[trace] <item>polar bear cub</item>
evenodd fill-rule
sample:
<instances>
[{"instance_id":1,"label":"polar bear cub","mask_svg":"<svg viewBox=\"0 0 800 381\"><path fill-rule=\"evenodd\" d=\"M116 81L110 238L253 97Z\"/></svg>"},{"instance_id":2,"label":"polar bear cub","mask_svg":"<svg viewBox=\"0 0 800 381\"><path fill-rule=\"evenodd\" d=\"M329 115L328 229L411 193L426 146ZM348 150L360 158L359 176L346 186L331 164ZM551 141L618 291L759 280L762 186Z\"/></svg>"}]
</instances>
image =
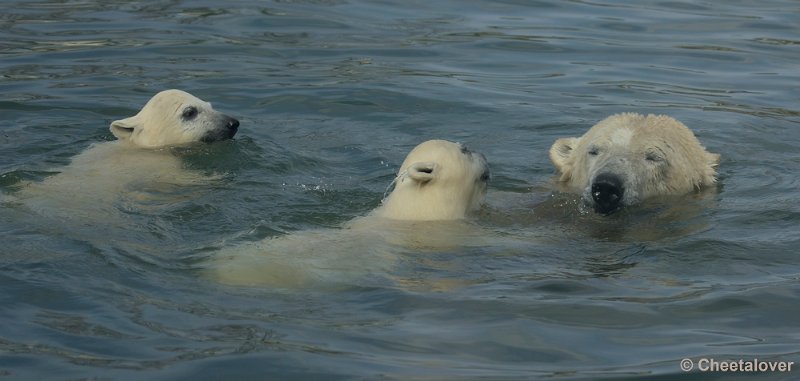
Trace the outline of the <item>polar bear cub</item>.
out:
<instances>
[{"instance_id":1,"label":"polar bear cub","mask_svg":"<svg viewBox=\"0 0 800 381\"><path fill-rule=\"evenodd\" d=\"M186 92L172 89L160 92L153 96L135 116L111 122L110 129L118 141L96 143L72 159L69 165L55 169L58 173L39 182L22 183L16 199L41 214L69 219L77 217L110 223L112 219L119 217L113 207L120 199L129 204L169 186L196 183L208 177L196 171L184 169L181 160L169 151L161 148L193 142L207 142L233 138L239 126L238 120L214 110L210 104Z\"/></svg>"},{"instance_id":2,"label":"polar bear cub","mask_svg":"<svg viewBox=\"0 0 800 381\"><path fill-rule=\"evenodd\" d=\"M600 214L609 214L624 206L632 205L650 197L664 195L682 195L714 184L716 180L716 168L719 162L719 155L707 152L689 128L671 117L663 115L642 115L634 113L621 113L609 117L596 124L581 137L561 138L554 143L549 152L550 159L560 174L559 181L570 189L582 194L584 200Z\"/></svg>"},{"instance_id":3,"label":"polar bear cub","mask_svg":"<svg viewBox=\"0 0 800 381\"><path fill-rule=\"evenodd\" d=\"M431 140L420 144L409 153L392 184L394 188L381 205L366 216L354 219L338 230L317 230L295 233L254 243L225 248L213 256L205 269L209 276L222 283L234 285L257 285L287 288L340 284L372 274L388 273L396 260L393 247L451 247L458 244L457 235L465 232L463 225L448 223L460 220L479 207L486 192L489 170L485 156L469 150L460 144L442 140Z\"/></svg>"},{"instance_id":4,"label":"polar bear cub","mask_svg":"<svg viewBox=\"0 0 800 381\"><path fill-rule=\"evenodd\" d=\"M419 145L412 150L404 161L393 184L395 188L374 214L387 218L405 220L454 220L464 218L467 213L478 208L486 191L489 175L488 163L482 154L472 152L460 144L442 140L430 140Z\"/></svg>"},{"instance_id":5,"label":"polar bear cub","mask_svg":"<svg viewBox=\"0 0 800 381\"><path fill-rule=\"evenodd\" d=\"M139 147L152 148L196 142L208 142L233 138L239 126L239 121L216 111L212 108L211 104L181 90L172 89L160 92L151 98L140 111L134 116L112 122L109 129L119 140L127 142Z\"/></svg>"}]
</instances>

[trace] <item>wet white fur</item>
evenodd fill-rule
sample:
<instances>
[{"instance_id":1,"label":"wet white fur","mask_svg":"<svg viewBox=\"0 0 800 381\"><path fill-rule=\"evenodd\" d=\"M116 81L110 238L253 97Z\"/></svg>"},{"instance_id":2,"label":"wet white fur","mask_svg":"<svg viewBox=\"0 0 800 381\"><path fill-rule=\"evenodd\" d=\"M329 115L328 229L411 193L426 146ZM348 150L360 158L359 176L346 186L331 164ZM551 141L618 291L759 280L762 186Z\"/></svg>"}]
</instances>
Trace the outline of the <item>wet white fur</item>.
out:
<instances>
[{"instance_id":1,"label":"wet white fur","mask_svg":"<svg viewBox=\"0 0 800 381\"><path fill-rule=\"evenodd\" d=\"M110 126L111 132L120 140L140 147L153 148L176 145L200 141L210 132L226 128L226 123L229 118L213 109L211 104L181 90L172 89L160 92L151 98L137 115L112 122ZM197 111L197 116L188 120L183 119L182 114L189 107L194 107Z\"/></svg>"},{"instance_id":2,"label":"wet white fur","mask_svg":"<svg viewBox=\"0 0 800 381\"><path fill-rule=\"evenodd\" d=\"M200 173L184 169L180 160L163 147L197 141L209 130L227 128L226 123L232 119L212 109L210 104L180 90L168 90L155 94L135 116L112 122L109 128L119 140L94 144L71 160L69 165L54 169L57 174L50 176L39 182L26 182L19 185L20 190L14 194L15 202L23 204L42 215L61 220L64 226L79 224L109 225L115 223L123 224L119 217L118 209L129 209L138 202L152 201L152 195L161 193L172 186L199 183L210 179ZM198 108L198 115L187 123L181 116L181 110L190 105Z\"/></svg>"},{"instance_id":3,"label":"wet white fur","mask_svg":"<svg viewBox=\"0 0 800 381\"><path fill-rule=\"evenodd\" d=\"M580 137L558 139L550 149L550 159L560 174L559 181L571 190L582 194L587 201L591 201L591 184L599 173L612 173L622 178L625 191L622 201L622 205L631 205L653 196L685 194L714 184L716 180L716 170L720 155L707 152L694 135L686 126L671 117L662 115L642 115L634 113L623 113L611 116L599 122Z\"/></svg>"},{"instance_id":4,"label":"wet white fur","mask_svg":"<svg viewBox=\"0 0 800 381\"><path fill-rule=\"evenodd\" d=\"M394 183L395 187L391 194L385 199L382 206L373 213L377 216L394 219L409 220L452 220L464 218L467 213L478 208L486 189L486 183L480 181L480 176L489 170L483 155L463 151L463 147L459 144L441 140L432 140L422 143L413 149L402 164Z\"/></svg>"},{"instance_id":5,"label":"wet white fur","mask_svg":"<svg viewBox=\"0 0 800 381\"><path fill-rule=\"evenodd\" d=\"M411 151L398 172L393 190L380 207L366 216L352 220L341 229L316 230L295 233L250 244L228 247L215 254L207 264L205 272L218 282L235 285L257 285L288 288L341 284L372 274L387 274L395 263L398 249L413 247L436 248L457 246L466 227L459 221L480 206L486 187L485 177L488 167L482 155L467 151L459 144L441 140L423 142Z\"/></svg>"}]
</instances>

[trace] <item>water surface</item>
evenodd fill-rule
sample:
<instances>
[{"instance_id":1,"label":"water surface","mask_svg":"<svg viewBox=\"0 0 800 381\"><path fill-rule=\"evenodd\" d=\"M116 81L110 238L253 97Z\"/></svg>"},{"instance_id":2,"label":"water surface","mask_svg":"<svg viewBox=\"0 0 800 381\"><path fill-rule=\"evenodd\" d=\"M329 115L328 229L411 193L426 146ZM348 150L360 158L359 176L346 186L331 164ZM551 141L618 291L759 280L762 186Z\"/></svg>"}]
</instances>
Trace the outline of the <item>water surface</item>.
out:
<instances>
[{"instance_id":1,"label":"water surface","mask_svg":"<svg viewBox=\"0 0 800 381\"><path fill-rule=\"evenodd\" d=\"M792 379L797 372L744 374L681 372L680 359L799 361L798 284L800 136L798 3L787 1L736 2L617 1L332 1L207 1L5 2L0 13L0 218L1 250L0 375L10 379L299 379L350 380L593 379ZM219 285L196 271L217 248L313 229L334 229L377 206L402 159L413 146L431 137L460 141L489 158L493 175L486 207L468 223L479 232L468 245L437 250L396 249L397 265L375 277L344 281L344 287L293 290ZM169 87L187 90L243 122L234 141L173 149L188 168L220 177L204 186L146 189L152 202L111 205L125 217L123 226L95 221L78 224L34 213L13 200L27 181L41 181L94 143L111 140L108 123L134 114L152 94ZM699 195L660 200L606 218L581 212L573 197L552 193L553 170L546 151L558 137L576 136L607 115L624 111L669 114L690 126L710 151L722 154L719 188Z\"/></svg>"}]
</instances>

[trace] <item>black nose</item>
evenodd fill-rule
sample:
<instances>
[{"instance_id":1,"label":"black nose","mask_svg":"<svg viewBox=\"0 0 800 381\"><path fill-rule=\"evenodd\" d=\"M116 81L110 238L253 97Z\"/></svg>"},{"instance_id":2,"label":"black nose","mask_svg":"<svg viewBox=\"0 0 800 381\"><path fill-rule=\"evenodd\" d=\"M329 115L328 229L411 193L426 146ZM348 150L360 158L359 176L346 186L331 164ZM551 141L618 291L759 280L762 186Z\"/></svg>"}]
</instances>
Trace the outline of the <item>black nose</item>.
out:
<instances>
[{"instance_id":1,"label":"black nose","mask_svg":"<svg viewBox=\"0 0 800 381\"><path fill-rule=\"evenodd\" d=\"M618 176L611 174L604 173L597 176L591 186L591 195L594 202L594 208L598 213L605 214L609 214L617 209L621 206L621 202L624 192L624 187L621 180Z\"/></svg>"},{"instance_id":2,"label":"black nose","mask_svg":"<svg viewBox=\"0 0 800 381\"><path fill-rule=\"evenodd\" d=\"M227 128L233 131L235 131L237 130L239 126L239 122L237 119L233 118L229 118L229 119L226 125Z\"/></svg>"}]
</instances>

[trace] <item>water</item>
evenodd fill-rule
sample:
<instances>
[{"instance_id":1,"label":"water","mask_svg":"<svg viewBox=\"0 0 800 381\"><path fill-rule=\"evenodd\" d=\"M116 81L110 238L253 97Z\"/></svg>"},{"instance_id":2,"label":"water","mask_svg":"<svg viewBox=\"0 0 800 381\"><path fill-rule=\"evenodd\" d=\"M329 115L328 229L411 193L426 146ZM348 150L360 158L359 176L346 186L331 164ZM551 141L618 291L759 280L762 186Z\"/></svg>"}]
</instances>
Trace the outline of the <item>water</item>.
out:
<instances>
[{"instance_id":1,"label":"water","mask_svg":"<svg viewBox=\"0 0 800 381\"><path fill-rule=\"evenodd\" d=\"M800 361L798 287L800 128L798 3L788 1L732 2L436 1L331 1L208 1L4 2L0 14L0 185L4 199L0 214L2 238L0 376L7 379L112 380L165 379L378 379L395 380L550 379L573 380L614 379L794 379L797 373L682 373L680 359ZM336 289L279 290L268 287L229 287L209 281L196 271L217 248L305 230L332 229L376 207L408 149L428 138L455 139L486 155L494 172L486 206L468 225L481 232L467 245L439 250L396 249L397 265L374 279L351 281ZM123 225L40 216L11 200L26 181L41 181L93 143L112 139L108 123L134 114L151 95L167 87L187 90L243 122L235 141L173 149L189 168L220 177L205 185L146 190L149 202L111 205L126 217ZM669 114L691 127L710 151L722 154L719 188L705 194L659 200L607 218L580 213L572 197L551 193L553 172L546 151L556 138L579 135L602 117L621 111Z\"/></svg>"}]
</instances>

